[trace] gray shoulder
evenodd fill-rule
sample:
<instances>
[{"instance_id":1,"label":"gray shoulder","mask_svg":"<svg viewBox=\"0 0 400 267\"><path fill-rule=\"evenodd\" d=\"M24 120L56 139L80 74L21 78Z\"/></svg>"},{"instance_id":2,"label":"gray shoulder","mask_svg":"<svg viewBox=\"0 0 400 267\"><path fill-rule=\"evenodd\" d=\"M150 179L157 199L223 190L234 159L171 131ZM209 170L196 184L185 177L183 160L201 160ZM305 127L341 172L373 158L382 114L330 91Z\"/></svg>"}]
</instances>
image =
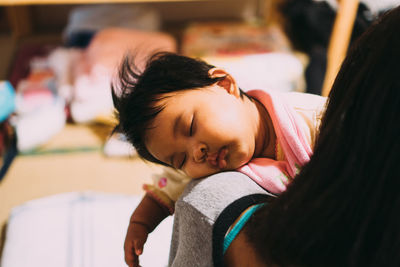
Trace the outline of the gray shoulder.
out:
<instances>
[{"instance_id":1,"label":"gray shoulder","mask_svg":"<svg viewBox=\"0 0 400 267\"><path fill-rule=\"evenodd\" d=\"M173 267L194 266L204 267L213 265L212 256L212 249L213 229L215 221L224 209L236 200L245 196L255 194L269 194L247 176L236 171L219 173L205 178L192 180L186 187L182 195L175 204L174 225L170 249L169 266Z\"/></svg>"},{"instance_id":2,"label":"gray shoulder","mask_svg":"<svg viewBox=\"0 0 400 267\"><path fill-rule=\"evenodd\" d=\"M181 197L176 204L177 208L188 205L212 220L216 219L222 210L232 202L244 196L252 194L269 194L250 178L244 174L236 171L230 171L228 172L223 172L201 179L192 180L185 189Z\"/></svg>"}]
</instances>

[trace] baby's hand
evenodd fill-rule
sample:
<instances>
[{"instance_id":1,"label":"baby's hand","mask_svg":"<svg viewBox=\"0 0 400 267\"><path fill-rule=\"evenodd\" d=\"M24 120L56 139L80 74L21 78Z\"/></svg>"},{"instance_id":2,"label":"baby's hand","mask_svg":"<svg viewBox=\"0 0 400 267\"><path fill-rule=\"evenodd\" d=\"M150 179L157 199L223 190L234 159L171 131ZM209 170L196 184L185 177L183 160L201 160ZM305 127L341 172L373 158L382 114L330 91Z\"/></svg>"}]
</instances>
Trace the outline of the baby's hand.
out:
<instances>
[{"instance_id":1,"label":"baby's hand","mask_svg":"<svg viewBox=\"0 0 400 267\"><path fill-rule=\"evenodd\" d=\"M139 257L143 252L143 246L147 239L149 233L153 231L158 224L166 217L169 215L168 211L155 200L147 193L136 208L131 217L126 236L124 246L125 257L125 261L129 267L139 267Z\"/></svg>"},{"instance_id":2,"label":"baby's hand","mask_svg":"<svg viewBox=\"0 0 400 267\"><path fill-rule=\"evenodd\" d=\"M148 230L146 226L140 223L130 222L127 232L124 245L125 259L126 264L130 267L139 267L139 257L143 252L143 246L147 239L148 235Z\"/></svg>"}]
</instances>

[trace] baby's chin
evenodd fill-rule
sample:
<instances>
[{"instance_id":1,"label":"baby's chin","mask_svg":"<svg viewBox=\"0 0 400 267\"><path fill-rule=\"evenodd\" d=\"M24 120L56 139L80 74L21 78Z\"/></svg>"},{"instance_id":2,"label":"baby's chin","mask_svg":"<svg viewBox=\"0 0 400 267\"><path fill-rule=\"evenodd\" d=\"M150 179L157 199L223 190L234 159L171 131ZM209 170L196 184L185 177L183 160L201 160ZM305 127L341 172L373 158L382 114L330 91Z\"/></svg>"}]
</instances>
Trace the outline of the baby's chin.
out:
<instances>
[{"instance_id":1,"label":"baby's chin","mask_svg":"<svg viewBox=\"0 0 400 267\"><path fill-rule=\"evenodd\" d=\"M236 170L243 166L244 165L251 161L252 157L251 156L244 153L243 154L234 159L231 159L228 165L228 168L231 170Z\"/></svg>"}]
</instances>

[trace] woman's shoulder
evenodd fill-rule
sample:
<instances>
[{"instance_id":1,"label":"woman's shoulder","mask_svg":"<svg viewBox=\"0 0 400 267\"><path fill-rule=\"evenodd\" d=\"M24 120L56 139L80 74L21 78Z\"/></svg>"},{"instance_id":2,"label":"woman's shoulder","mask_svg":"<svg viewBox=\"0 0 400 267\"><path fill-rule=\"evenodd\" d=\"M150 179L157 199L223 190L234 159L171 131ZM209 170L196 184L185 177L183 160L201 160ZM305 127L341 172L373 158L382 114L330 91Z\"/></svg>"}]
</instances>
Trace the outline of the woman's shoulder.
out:
<instances>
[{"instance_id":1,"label":"woman's shoulder","mask_svg":"<svg viewBox=\"0 0 400 267\"><path fill-rule=\"evenodd\" d=\"M192 180L186 187L182 195L178 200L176 205L187 208L194 209L202 214L212 220L216 219L216 218L223 209L234 201L244 196L256 194L269 194L245 174L235 171L230 171L228 172L221 172L205 178Z\"/></svg>"}]
</instances>

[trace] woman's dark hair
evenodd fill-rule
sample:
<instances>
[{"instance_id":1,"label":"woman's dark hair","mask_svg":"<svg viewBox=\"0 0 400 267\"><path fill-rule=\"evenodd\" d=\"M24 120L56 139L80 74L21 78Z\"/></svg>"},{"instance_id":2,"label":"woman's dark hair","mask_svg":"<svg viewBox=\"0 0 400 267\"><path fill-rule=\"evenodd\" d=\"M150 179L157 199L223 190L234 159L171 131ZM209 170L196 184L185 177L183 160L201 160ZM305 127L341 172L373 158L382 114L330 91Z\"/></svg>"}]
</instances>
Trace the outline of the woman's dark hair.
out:
<instances>
[{"instance_id":1,"label":"woman's dark hair","mask_svg":"<svg viewBox=\"0 0 400 267\"><path fill-rule=\"evenodd\" d=\"M383 16L367 30L351 49L342 66L329 96L329 102L321 126L314 153L309 163L305 165L300 173L286 191L270 204L259 210L251 220L246 231L249 240L266 263L276 266L400 266L400 176L398 172L400 145L400 6Z\"/></svg>"},{"instance_id":2,"label":"woman's dark hair","mask_svg":"<svg viewBox=\"0 0 400 267\"><path fill-rule=\"evenodd\" d=\"M163 94L185 90L205 87L213 84L224 78L211 78L208 72L213 66L201 60L188 57L168 52L158 52L149 57L143 72L135 65L135 56L128 54L124 57L119 69L119 78L116 84L112 84L112 96L119 123L114 130L125 134L129 142L131 142L141 157L149 161L165 165L167 165L152 156L147 149L144 142L145 133L149 129L154 118L163 110L163 106L156 103L162 99ZM241 90L241 96L245 95Z\"/></svg>"}]
</instances>

